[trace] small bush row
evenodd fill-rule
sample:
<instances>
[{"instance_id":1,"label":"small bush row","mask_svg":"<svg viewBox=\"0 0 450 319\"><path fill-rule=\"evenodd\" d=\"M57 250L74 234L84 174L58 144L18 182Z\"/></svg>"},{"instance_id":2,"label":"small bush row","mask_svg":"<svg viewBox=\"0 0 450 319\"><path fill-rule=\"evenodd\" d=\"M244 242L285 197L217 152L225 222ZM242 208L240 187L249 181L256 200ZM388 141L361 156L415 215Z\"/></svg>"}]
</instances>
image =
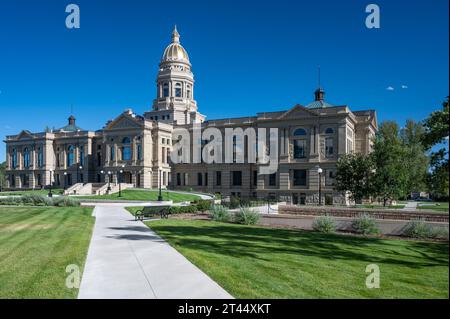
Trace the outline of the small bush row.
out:
<instances>
[{"instance_id":1,"label":"small bush row","mask_svg":"<svg viewBox=\"0 0 450 319\"><path fill-rule=\"evenodd\" d=\"M69 197L64 196L56 197L51 198L43 195L37 194L27 194L20 197L9 197L0 199L0 205L21 206L48 206L69 207L73 207L80 206L79 200Z\"/></svg>"},{"instance_id":2,"label":"small bush row","mask_svg":"<svg viewBox=\"0 0 450 319\"><path fill-rule=\"evenodd\" d=\"M448 228L440 227L433 227L430 225L425 223L425 219L419 219L409 222L406 226L403 232L404 236L423 239L429 238L449 239L449 232ZM352 221L352 231L359 234L366 235L372 235L381 233L377 226L375 219L367 214L363 214ZM312 226L313 230L323 233L332 233L336 231L336 223L333 217L327 216L318 216L313 222Z\"/></svg>"},{"instance_id":3,"label":"small bush row","mask_svg":"<svg viewBox=\"0 0 450 319\"><path fill-rule=\"evenodd\" d=\"M259 220L260 216L258 213L247 207L243 207L236 213L234 215L230 213L226 207L221 205L213 205L210 210L210 218L215 221L224 222L232 222L240 224L249 225L255 225Z\"/></svg>"}]
</instances>

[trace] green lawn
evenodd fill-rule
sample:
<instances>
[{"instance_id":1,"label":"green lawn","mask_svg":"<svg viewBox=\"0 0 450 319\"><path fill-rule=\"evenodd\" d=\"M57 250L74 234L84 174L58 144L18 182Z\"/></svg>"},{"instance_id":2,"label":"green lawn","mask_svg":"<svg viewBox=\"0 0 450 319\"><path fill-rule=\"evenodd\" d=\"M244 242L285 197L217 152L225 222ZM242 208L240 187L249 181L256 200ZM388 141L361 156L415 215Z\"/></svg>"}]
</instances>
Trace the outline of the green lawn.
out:
<instances>
[{"instance_id":1,"label":"green lawn","mask_svg":"<svg viewBox=\"0 0 450 319\"><path fill-rule=\"evenodd\" d=\"M119 197L118 193L108 195L94 196L84 196L79 198L99 199L118 200L127 200L150 201L156 201L158 198L159 192L155 190L138 190L129 189L122 191L122 197ZM162 191L163 200L173 200L173 202L179 202L192 201L200 199L200 197L196 195L192 194L188 194L171 192Z\"/></svg>"},{"instance_id":2,"label":"green lawn","mask_svg":"<svg viewBox=\"0 0 450 319\"><path fill-rule=\"evenodd\" d=\"M210 221L176 220L171 219L145 222L154 230L185 256L235 297L240 298L449 298L449 281L448 244L442 243L355 237L356 236L330 235L304 231L218 223ZM381 289L368 289L365 285L366 276L365 269L368 264L376 264L380 267L381 277Z\"/></svg>"},{"instance_id":3,"label":"green lawn","mask_svg":"<svg viewBox=\"0 0 450 319\"><path fill-rule=\"evenodd\" d=\"M362 205L356 205L355 208L360 208L377 209L402 209L406 206L404 205L392 205L384 207L383 205L375 205L366 204Z\"/></svg>"},{"instance_id":4,"label":"green lawn","mask_svg":"<svg viewBox=\"0 0 450 319\"><path fill-rule=\"evenodd\" d=\"M48 208L28 208L0 208L0 298L76 298L79 289L68 289L65 284L67 275L66 266L72 264L78 265L82 271L85 261L95 217L91 217L92 209L88 208Z\"/></svg>"},{"instance_id":5,"label":"green lawn","mask_svg":"<svg viewBox=\"0 0 450 319\"><path fill-rule=\"evenodd\" d=\"M18 191L4 192L0 192L0 196L19 196L27 194L34 194L47 195L49 192L48 188L43 190L39 189L40 190L30 190ZM63 189L52 189L52 193L54 194L58 194L59 195L63 193Z\"/></svg>"},{"instance_id":6,"label":"green lawn","mask_svg":"<svg viewBox=\"0 0 450 319\"><path fill-rule=\"evenodd\" d=\"M428 202L424 203L419 203L417 207L419 209L424 209L433 210L437 212L444 212L448 213L449 211L449 203L447 202Z\"/></svg>"}]
</instances>

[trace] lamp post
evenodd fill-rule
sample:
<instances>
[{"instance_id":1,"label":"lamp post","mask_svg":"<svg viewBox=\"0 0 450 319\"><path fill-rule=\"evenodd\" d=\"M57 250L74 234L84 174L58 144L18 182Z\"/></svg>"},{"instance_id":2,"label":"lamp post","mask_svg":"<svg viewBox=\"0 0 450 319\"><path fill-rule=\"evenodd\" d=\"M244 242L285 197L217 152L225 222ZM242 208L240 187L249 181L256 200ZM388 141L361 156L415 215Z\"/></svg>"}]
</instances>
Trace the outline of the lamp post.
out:
<instances>
[{"instance_id":1,"label":"lamp post","mask_svg":"<svg viewBox=\"0 0 450 319\"><path fill-rule=\"evenodd\" d=\"M63 188L65 193L67 182L67 172L64 172L63 176L64 174L64 187Z\"/></svg>"},{"instance_id":2,"label":"lamp post","mask_svg":"<svg viewBox=\"0 0 450 319\"><path fill-rule=\"evenodd\" d=\"M120 166L123 168L119 171L119 197L122 197L121 188L121 184L123 180L123 176L124 170L122 169L126 166L124 165Z\"/></svg>"},{"instance_id":3,"label":"lamp post","mask_svg":"<svg viewBox=\"0 0 450 319\"><path fill-rule=\"evenodd\" d=\"M77 164L77 184L79 181L79 170L82 170L83 168L84 167L80 165L79 167Z\"/></svg>"},{"instance_id":4,"label":"lamp post","mask_svg":"<svg viewBox=\"0 0 450 319\"><path fill-rule=\"evenodd\" d=\"M110 187L111 182L112 172L110 171L108 171L108 189L107 187L108 195L111 190L111 185Z\"/></svg>"},{"instance_id":5,"label":"lamp post","mask_svg":"<svg viewBox=\"0 0 450 319\"><path fill-rule=\"evenodd\" d=\"M158 201L163 201L162 192L162 179L161 181L162 173L160 169L159 172L159 192Z\"/></svg>"},{"instance_id":6,"label":"lamp post","mask_svg":"<svg viewBox=\"0 0 450 319\"><path fill-rule=\"evenodd\" d=\"M321 184L322 179L321 176L323 171L322 168L318 167L317 166L317 170L319 178L319 207L322 203L321 196L322 198L321 190L321 186L322 182Z\"/></svg>"},{"instance_id":7,"label":"lamp post","mask_svg":"<svg viewBox=\"0 0 450 319\"><path fill-rule=\"evenodd\" d=\"M48 197L51 197L49 198L53 197L52 190L52 178L53 170L48 171L50 172L50 185L49 190Z\"/></svg>"}]
</instances>

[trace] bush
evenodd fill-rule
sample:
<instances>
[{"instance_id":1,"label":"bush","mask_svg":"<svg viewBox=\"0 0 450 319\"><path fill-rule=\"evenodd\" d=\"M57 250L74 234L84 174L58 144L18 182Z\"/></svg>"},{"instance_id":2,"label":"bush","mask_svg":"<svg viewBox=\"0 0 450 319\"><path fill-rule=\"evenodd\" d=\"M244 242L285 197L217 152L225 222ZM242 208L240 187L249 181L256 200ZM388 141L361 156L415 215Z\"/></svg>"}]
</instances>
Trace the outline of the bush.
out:
<instances>
[{"instance_id":1,"label":"bush","mask_svg":"<svg viewBox=\"0 0 450 319\"><path fill-rule=\"evenodd\" d=\"M22 205L22 199L19 197L8 197L0 199L0 205L7 205L11 206Z\"/></svg>"},{"instance_id":2,"label":"bush","mask_svg":"<svg viewBox=\"0 0 450 319\"><path fill-rule=\"evenodd\" d=\"M188 206L171 206L169 209L169 214L192 214L197 212L197 207L192 205Z\"/></svg>"},{"instance_id":3,"label":"bush","mask_svg":"<svg viewBox=\"0 0 450 319\"><path fill-rule=\"evenodd\" d=\"M312 225L312 228L316 231L323 233L331 233L335 232L336 228L335 220L332 217L328 216L320 216L316 218L315 218Z\"/></svg>"},{"instance_id":4,"label":"bush","mask_svg":"<svg viewBox=\"0 0 450 319\"><path fill-rule=\"evenodd\" d=\"M205 212L203 211L208 211L211 207L213 205L213 201L211 200L198 200L194 202L194 203L198 211Z\"/></svg>"},{"instance_id":5,"label":"bush","mask_svg":"<svg viewBox=\"0 0 450 319\"><path fill-rule=\"evenodd\" d=\"M224 222L228 222L231 220L231 216L229 212L224 206L220 205L212 205L210 208L209 212L210 218L214 220L215 221Z\"/></svg>"},{"instance_id":6,"label":"bush","mask_svg":"<svg viewBox=\"0 0 450 319\"><path fill-rule=\"evenodd\" d=\"M26 194L21 197L21 200L22 204L26 205L37 206L52 206L53 202L51 198L49 198L46 196L38 194Z\"/></svg>"},{"instance_id":7,"label":"bush","mask_svg":"<svg viewBox=\"0 0 450 319\"><path fill-rule=\"evenodd\" d=\"M379 232L375 220L367 214L364 214L353 220L352 224L352 228L356 233L366 235L374 234L378 234Z\"/></svg>"},{"instance_id":8,"label":"bush","mask_svg":"<svg viewBox=\"0 0 450 319\"><path fill-rule=\"evenodd\" d=\"M251 209L247 207L242 207L235 215L233 220L237 223L247 225L254 225L259 221L260 215L260 214Z\"/></svg>"},{"instance_id":9,"label":"bush","mask_svg":"<svg viewBox=\"0 0 450 319\"><path fill-rule=\"evenodd\" d=\"M449 240L449 228L447 227L437 227L433 228L433 234L432 232L433 238L444 239Z\"/></svg>"},{"instance_id":10,"label":"bush","mask_svg":"<svg viewBox=\"0 0 450 319\"><path fill-rule=\"evenodd\" d=\"M60 197L55 197L53 200L53 204L54 206L63 207L73 207L80 206L80 201L74 198L66 196L62 196Z\"/></svg>"},{"instance_id":11,"label":"bush","mask_svg":"<svg viewBox=\"0 0 450 319\"><path fill-rule=\"evenodd\" d=\"M432 227L429 225L425 223L424 219L418 219L412 221L408 223L403 234L409 237L416 238L430 238L434 237L434 233Z\"/></svg>"}]
</instances>

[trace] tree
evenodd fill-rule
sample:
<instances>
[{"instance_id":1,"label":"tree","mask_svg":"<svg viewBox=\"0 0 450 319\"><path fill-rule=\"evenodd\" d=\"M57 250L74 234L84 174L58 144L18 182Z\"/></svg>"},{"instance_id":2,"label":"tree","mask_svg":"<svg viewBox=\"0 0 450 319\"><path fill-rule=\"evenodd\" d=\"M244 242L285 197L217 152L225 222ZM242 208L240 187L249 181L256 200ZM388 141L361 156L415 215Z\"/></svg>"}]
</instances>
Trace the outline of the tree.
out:
<instances>
[{"instance_id":1,"label":"tree","mask_svg":"<svg viewBox=\"0 0 450 319\"><path fill-rule=\"evenodd\" d=\"M337 169L335 181L335 190L342 192L350 191L350 198L355 201L359 201L370 196L372 192L371 179L373 173L374 167L370 157L362 154L346 154L339 159L337 163Z\"/></svg>"},{"instance_id":2,"label":"tree","mask_svg":"<svg viewBox=\"0 0 450 319\"><path fill-rule=\"evenodd\" d=\"M372 179L373 187L373 194L383 200L383 205L386 206L388 200L399 199L397 198L405 197L408 191L409 174L408 169L408 165L405 165L405 160L408 155L407 149L399 137L399 131L397 123L388 121L381 124L373 143L373 151L370 155L375 166L376 171Z\"/></svg>"},{"instance_id":3,"label":"tree","mask_svg":"<svg viewBox=\"0 0 450 319\"><path fill-rule=\"evenodd\" d=\"M426 149L430 151L430 170L427 181L429 190L436 199L449 199L449 168L448 149L449 127L449 100L447 96L447 100L442 103L442 110L434 111L424 122L424 126L425 132L422 141L422 143ZM439 147L440 144L442 146L436 151L431 150L434 148ZM447 143L447 149L444 147L443 143Z\"/></svg>"},{"instance_id":4,"label":"tree","mask_svg":"<svg viewBox=\"0 0 450 319\"><path fill-rule=\"evenodd\" d=\"M406 188L407 193L424 190L428 187L426 183L429 165L429 159L426 153L426 150L422 143L425 132L423 125L412 120L408 120L405 125L406 126L400 130L400 138L405 148L406 156L404 159L404 163L406 166L408 174Z\"/></svg>"},{"instance_id":5,"label":"tree","mask_svg":"<svg viewBox=\"0 0 450 319\"><path fill-rule=\"evenodd\" d=\"M5 175L6 167L6 162L2 162L4 163L0 163L0 191L2 191L5 185L6 181L6 173Z\"/></svg>"}]
</instances>

